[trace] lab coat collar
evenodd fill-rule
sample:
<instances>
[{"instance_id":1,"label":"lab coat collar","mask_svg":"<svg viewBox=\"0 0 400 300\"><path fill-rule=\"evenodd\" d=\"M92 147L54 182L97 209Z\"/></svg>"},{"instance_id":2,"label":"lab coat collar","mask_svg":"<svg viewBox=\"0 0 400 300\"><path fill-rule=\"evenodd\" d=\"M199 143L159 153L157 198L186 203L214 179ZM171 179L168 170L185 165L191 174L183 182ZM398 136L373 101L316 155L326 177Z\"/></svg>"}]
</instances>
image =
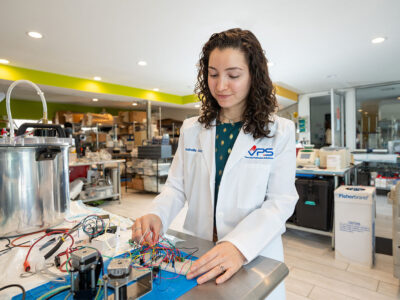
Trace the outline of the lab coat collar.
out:
<instances>
[{"instance_id":1,"label":"lab coat collar","mask_svg":"<svg viewBox=\"0 0 400 300\"><path fill-rule=\"evenodd\" d=\"M199 136L199 138L201 147L203 155L206 161L207 166L210 176L210 178L213 178L213 174L215 174L215 143L216 121L214 120L211 124L211 129L206 129L203 125Z\"/></svg>"}]
</instances>

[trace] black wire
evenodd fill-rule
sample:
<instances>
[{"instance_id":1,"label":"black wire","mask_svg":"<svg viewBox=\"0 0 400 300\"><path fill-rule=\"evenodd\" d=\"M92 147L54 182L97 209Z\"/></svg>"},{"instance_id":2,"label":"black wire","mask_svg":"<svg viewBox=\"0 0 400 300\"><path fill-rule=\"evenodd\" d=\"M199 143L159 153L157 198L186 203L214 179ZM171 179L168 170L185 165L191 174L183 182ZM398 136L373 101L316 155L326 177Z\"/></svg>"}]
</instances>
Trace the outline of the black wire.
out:
<instances>
[{"instance_id":1,"label":"black wire","mask_svg":"<svg viewBox=\"0 0 400 300\"><path fill-rule=\"evenodd\" d=\"M0 251L0 255L7 253L10 251L11 251L12 248L10 247L11 241L9 238L6 238L8 242L8 243L9 244L5 245L5 249L1 250Z\"/></svg>"},{"instance_id":2,"label":"black wire","mask_svg":"<svg viewBox=\"0 0 400 300\"><path fill-rule=\"evenodd\" d=\"M52 298L53 297L62 293L70 289L70 287L65 287L65 288L60 290L53 294L45 298L43 298L43 300L47 300Z\"/></svg>"},{"instance_id":3,"label":"black wire","mask_svg":"<svg viewBox=\"0 0 400 300\"><path fill-rule=\"evenodd\" d=\"M1 291L5 289L13 287L17 287L21 289L22 291L22 300L24 300L26 295L26 293L24 287L18 284L9 284L11 285L7 285L0 288L0 292Z\"/></svg>"},{"instance_id":4,"label":"black wire","mask_svg":"<svg viewBox=\"0 0 400 300\"><path fill-rule=\"evenodd\" d=\"M31 241L27 241L22 243L15 246L10 246L11 244L11 242L9 238L4 238L8 240L8 244L6 246L5 244L5 249L0 250L0 256L7 253L12 250L12 249L28 243Z\"/></svg>"},{"instance_id":5,"label":"black wire","mask_svg":"<svg viewBox=\"0 0 400 300\"><path fill-rule=\"evenodd\" d=\"M197 251L198 253L199 249L198 247L180 247L176 249L183 250L192 250L194 249L195 250L191 253L189 253L183 258L186 259L190 256L193 256Z\"/></svg>"},{"instance_id":6,"label":"black wire","mask_svg":"<svg viewBox=\"0 0 400 300\"><path fill-rule=\"evenodd\" d=\"M0 237L0 240L5 239L12 239L23 236L29 234L34 234L42 232L44 230L42 230L38 231L29 233L25 233L12 236L6 236Z\"/></svg>"}]
</instances>

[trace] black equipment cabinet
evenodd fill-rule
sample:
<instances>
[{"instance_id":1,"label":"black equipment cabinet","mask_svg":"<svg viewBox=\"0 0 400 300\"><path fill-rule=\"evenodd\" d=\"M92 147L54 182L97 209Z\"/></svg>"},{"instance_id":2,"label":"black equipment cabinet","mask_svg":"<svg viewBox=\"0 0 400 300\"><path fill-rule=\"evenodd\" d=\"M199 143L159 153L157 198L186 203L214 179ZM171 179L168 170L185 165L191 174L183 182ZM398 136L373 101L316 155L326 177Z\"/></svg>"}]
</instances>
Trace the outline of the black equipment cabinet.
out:
<instances>
[{"instance_id":1,"label":"black equipment cabinet","mask_svg":"<svg viewBox=\"0 0 400 300\"><path fill-rule=\"evenodd\" d=\"M332 229L333 219L333 207L334 185L334 181L332 177L324 178L298 178L296 181L296 188L299 195L299 199L294 214L291 218L291 221L295 224L303 227L326 231L330 231Z\"/></svg>"}]
</instances>

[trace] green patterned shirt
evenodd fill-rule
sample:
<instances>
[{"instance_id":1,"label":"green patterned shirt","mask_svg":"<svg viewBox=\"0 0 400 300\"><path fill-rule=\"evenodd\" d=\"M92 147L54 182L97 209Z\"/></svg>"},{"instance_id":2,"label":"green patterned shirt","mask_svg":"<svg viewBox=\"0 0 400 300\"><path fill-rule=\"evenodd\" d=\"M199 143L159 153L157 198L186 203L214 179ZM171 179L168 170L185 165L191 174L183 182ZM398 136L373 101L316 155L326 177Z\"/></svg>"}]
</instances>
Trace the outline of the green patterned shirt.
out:
<instances>
[{"instance_id":1,"label":"green patterned shirt","mask_svg":"<svg viewBox=\"0 0 400 300\"><path fill-rule=\"evenodd\" d=\"M223 123L217 124L216 128L215 147L215 152L216 172L215 183L214 206L214 227L215 225L215 215L218 197L219 187L224 170L227 161L242 126L243 122L240 121L232 124L230 123Z\"/></svg>"}]
</instances>

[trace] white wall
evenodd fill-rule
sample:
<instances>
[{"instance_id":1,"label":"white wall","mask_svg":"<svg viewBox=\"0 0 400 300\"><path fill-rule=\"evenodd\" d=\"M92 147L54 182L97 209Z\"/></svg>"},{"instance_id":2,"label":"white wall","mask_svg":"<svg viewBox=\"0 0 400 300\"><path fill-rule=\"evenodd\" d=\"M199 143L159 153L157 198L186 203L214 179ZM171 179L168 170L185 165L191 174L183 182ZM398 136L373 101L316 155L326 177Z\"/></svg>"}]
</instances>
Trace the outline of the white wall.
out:
<instances>
[{"instance_id":1,"label":"white wall","mask_svg":"<svg viewBox=\"0 0 400 300\"><path fill-rule=\"evenodd\" d=\"M279 116L290 120L295 121L295 119L293 115L294 112L298 112L298 103L296 103L289 106L283 108L278 111L277 114Z\"/></svg>"},{"instance_id":2,"label":"white wall","mask_svg":"<svg viewBox=\"0 0 400 300\"><path fill-rule=\"evenodd\" d=\"M345 105L345 140L346 146L351 150L356 150L356 95L355 88L348 89L342 91L345 93L345 101L344 99Z\"/></svg>"}]
</instances>

